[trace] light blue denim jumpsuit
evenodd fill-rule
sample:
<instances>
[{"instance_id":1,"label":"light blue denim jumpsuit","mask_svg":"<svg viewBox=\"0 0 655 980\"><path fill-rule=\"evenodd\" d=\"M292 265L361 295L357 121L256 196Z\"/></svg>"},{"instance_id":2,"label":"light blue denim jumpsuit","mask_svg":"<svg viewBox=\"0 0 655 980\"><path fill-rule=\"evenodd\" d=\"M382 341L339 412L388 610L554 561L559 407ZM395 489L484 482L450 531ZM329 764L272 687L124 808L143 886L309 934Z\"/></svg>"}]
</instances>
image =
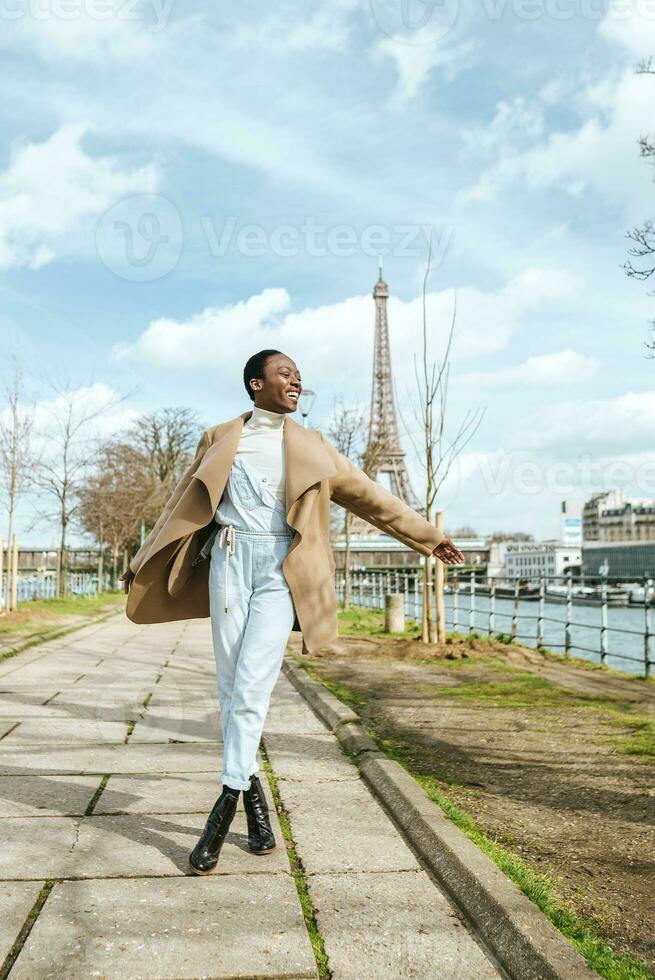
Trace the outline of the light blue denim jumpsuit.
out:
<instances>
[{"instance_id":1,"label":"light blue denim jumpsuit","mask_svg":"<svg viewBox=\"0 0 655 980\"><path fill-rule=\"evenodd\" d=\"M217 676L223 743L223 766L220 776L223 785L242 790L249 789L249 776L257 770L256 757L272 691L279 673L295 615L293 600L281 567L295 532L286 522L286 507L269 488L265 477L239 454L234 459L225 489L214 516L219 528L211 546L209 580L210 615Z\"/></svg>"}]
</instances>

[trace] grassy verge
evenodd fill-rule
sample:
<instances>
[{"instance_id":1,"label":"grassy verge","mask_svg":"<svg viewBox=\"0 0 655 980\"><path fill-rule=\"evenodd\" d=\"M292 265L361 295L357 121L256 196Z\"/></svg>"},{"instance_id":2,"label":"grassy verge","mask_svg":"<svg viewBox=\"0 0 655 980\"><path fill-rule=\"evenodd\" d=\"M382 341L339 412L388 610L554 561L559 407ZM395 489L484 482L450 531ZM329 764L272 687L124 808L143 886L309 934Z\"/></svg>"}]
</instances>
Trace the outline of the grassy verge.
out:
<instances>
[{"instance_id":1,"label":"grassy verge","mask_svg":"<svg viewBox=\"0 0 655 980\"><path fill-rule=\"evenodd\" d=\"M17 609L0 617L0 635L14 632L28 634L38 628L42 628L49 622L57 622L61 617L94 615L110 606L117 606L125 602L126 596L122 593L106 592L98 595L32 600L21 603Z\"/></svg>"},{"instance_id":2,"label":"grassy verge","mask_svg":"<svg viewBox=\"0 0 655 980\"><path fill-rule=\"evenodd\" d=\"M454 668L465 674L467 669L492 668L502 676L497 680L464 680L462 685L444 688L438 685L424 685L422 689L428 697L448 698L479 703L488 703L507 708L564 708L593 710L601 713L605 721L624 730L623 735L611 738L614 749L624 754L655 757L655 719L636 713L630 701L613 694L583 693L559 686L548 679L507 663L500 658L496 651L480 655L479 649L475 659L463 659L425 658L426 662L434 660L444 667ZM339 631L344 635L355 635L397 638L414 638L420 634L417 623L415 633L389 634L383 630L383 615L379 610L353 609L347 612L339 611ZM478 634L467 635L449 634L448 640L465 644L491 642L491 638ZM610 675L633 679L633 675L629 675L580 660L574 665L589 669L605 671ZM550 659L563 663L563 658L551 653ZM572 663L571 657L565 663Z\"/></svg>"}]
</instances>

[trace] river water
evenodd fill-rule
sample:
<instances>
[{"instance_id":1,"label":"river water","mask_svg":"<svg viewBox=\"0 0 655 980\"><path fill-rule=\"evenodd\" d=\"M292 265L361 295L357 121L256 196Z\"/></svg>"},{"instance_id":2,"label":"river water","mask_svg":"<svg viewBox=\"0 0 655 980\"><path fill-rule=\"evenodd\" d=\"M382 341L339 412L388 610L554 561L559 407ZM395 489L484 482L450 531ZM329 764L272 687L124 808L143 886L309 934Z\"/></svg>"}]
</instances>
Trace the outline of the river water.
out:
<instances>
[{"instance_id":1,"label":"river water","mask_svg":"<svg viewBox=\"0 0 655 980\"><path fill-rule=\"evenodd\" d=\"M644 606L632 605L624 607L607 607L606 656L605 665L625 672L644 675L645 619ZM596 663L601 663L601 607L572 604L570 638L570 654ZM542 633L544 646L556 653L564 653L566 610L566 603L545 601ZM528 646L537 646L537 620L539 604L536 600L518 600L517 640ZM510 634L514 601L496 597L493 634ZM353 587L352 604L375 608L383 608L384 599L380 588L370 588L362 582ZM473 629L484 635L488 635L490 596L478 593L475 597L475 611ZM468 633L470 626L470 594L460 589L458 601L457 632ZM405 594L405 615L419 621L422 617L422 594L411 589ZM454 626L453 592L446 592L445 599L447 629L452 630ZM655 635L649 638L649 660L655 662ZM655 607L649 608L649 634L655 627ZM342 590L338 586L337 594L340 599Z\"/></svg>"}]
</instances>

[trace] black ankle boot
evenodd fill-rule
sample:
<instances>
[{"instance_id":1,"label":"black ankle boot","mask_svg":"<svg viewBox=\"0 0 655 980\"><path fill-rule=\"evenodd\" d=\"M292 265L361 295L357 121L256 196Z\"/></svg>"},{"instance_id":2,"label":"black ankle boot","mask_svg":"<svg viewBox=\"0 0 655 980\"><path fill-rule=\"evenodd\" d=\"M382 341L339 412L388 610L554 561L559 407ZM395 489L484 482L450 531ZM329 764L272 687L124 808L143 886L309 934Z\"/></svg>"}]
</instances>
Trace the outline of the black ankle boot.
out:
<instances>
[{"instance_id":1,"label":"black ankle boot","mask_svg":"<svg viewBox=\"0 0 655 980\"><path fill-rule=\"evenodd\" d=\"M189 861L192 871L197 874L207 874L211 872L218 862L220 851L237 808L239 791L228 787L224 787L221 795L216 801L208 818L202 834L198 842L189 856Z\"/></svg>"},{"instance_id":2,"label":"black ankle boot","mask_svg":"<svg viewBox=\"0 0 655 980\"><path fill-rule=\"evenodd\" d=\"M250 850L258 854L270 852L277 844L269 821L267 801L260 781L255 772L250 777L250 788L243 791L244 808L246 813L248 832L248 842Z\"/></svg>"}]
</instances>

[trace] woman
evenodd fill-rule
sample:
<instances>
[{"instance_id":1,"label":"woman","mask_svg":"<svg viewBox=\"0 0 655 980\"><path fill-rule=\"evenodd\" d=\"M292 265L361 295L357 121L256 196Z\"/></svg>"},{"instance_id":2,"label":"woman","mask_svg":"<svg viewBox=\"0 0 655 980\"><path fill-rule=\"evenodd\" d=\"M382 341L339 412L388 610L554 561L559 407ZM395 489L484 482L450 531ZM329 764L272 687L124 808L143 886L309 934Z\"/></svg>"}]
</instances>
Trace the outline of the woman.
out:
<instances>
[{"instance_id":1,"label":"woman","mask_svg":"<svg viewBox=\"0 0 655 980\"><path fill-rule=\"evenodd\" d=\"M256 756L270 700L292 629L303 630L303 652L310 652L337 636L333 559L329 542L329 502L334 501L423 554L435 554L445 563L463 562L464 556L444 534L352 464L315 430L306 430L287 417L296 410L303 384L296 363L278 350L263 350L252 356L245 365L242 379L255 408L202 434L193 462L178 484L151 533L121 578L128 596L127 614L134 622L159 622L210 615L216 663L223 743L222 791L189 858L192 872L206 875L214 869L237 806L239 793L243 790L250 850L265 854L276 846L265 797L256 769Z\"/></svg>"}]
</instances>

